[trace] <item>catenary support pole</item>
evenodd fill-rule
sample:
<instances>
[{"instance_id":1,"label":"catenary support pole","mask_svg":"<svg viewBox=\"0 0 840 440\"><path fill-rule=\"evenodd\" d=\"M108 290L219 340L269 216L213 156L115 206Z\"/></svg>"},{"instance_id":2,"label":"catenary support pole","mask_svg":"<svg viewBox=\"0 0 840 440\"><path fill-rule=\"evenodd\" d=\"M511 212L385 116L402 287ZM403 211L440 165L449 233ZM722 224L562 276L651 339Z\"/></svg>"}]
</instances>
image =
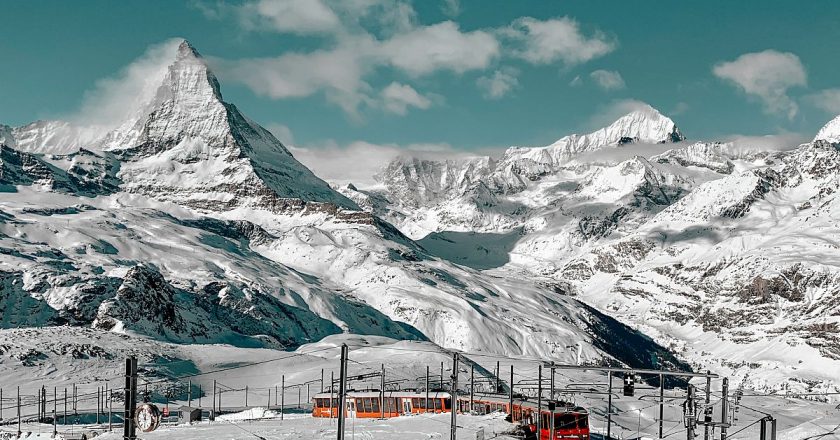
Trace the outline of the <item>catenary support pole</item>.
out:
<instances>
[{"instance_id":1,"label":"catenary support pole","mask_svg":"<svg viewBox=\"0 0 840 440\"><path fill-rule=\"evenodd\" d=\"M217 384L215 378L213 381L213 390L212 409L210 417L211 420L215 420L215 416L217 411Z\"/></svg>"},{"instance_id":2,"label":"catenary support pole","mask_svg":"<svg viewBox=\"0 0 840 440\"><path fill-rule=\"evenodd\" d=\"M126 359L125 387L124 391L125 395L123 440L136 440L136 429L134 417L136 410L137 369L137 359L133 357Z\"/></svg>"},{"instance_id":3,"label":"catenary support pole","mask_svg":"<svg viewBox=\"0 0 840 440\"><path fill-rule=\"evenodd\" d=\"M550 395L550 400L553 401L555 400L555 368L552 366L550 369L550 390L551 388Z\"/></svg>"},{"instance_id":4,"label":"catenary support pole","mask_svg":"<svg viewBox=\"0 0 840 440\"><path fill-rule=\"evenodd\" d=\"M494 393L498 393L501 392L501 388L500 369L500 361L497 360L496 367L496 375L495 373L496 379L496 384L495 388Z\"/></svg>"},{"instance_id":5,"label":"catenary support pole","mask_svg":"<svg viewBox=\"0 0 840 440\"><path fill-rule=\"evenodd\" d=\"M192 384L191 380L188 380L188 388L187 392L188 396L188 407L192 407Z\"/></svg>"},{"instance_id":6,"label":"catenary support pole","mask_svg":"<svg viewBox=\"0 0 840 440\"><path fill-rule=\"evenodd\" d=\"M705 397L704 418L704 440L710 440L710 427L709 422L711 422L711 409L710 405L711 399L711 377L707 375L706 379ZM707 374L711 374L711 372L707 369Z\"/></svg>"},{"instance_id":7,"label":"catenary support pole","mask_svg":"<svg viewBox=\"0 0 840 440\"><path fill-rule=\"evenodd\" d=\"M381 372L380 376L381 380L380 393L380 402L381 418L384 419L385 417L385 369L384 362L381 366Z\"/></svg>"},{"instance_id":8,"label":"catenary support pole","mask_svg":"<svg viewBox=\"0 0 840 440\"><path fill-rule=\"evenodd\" d=\"M342 344L341 349L340 381L339 388L339 408L338 421L337 440L344 440L346 400L346 391L347 369L346 365L348 361L348 348L346 344Z\"/></svg>"},{"instance_id":9,"label":"catenary support pole","mask_svg":"<svg viewBox=\"0 0 840 440\"><path fill-rule=\"evenodd\" d=\"M65 386L64 390L63 407L63 425L67 426L67 389Z\"/></svg>"},{"instance_id":10,"label":"catenary support pole","mask_svg":"<svg viewBox=\"0 0 840 440\"><path fill-rule=\"evenodd\" d=\"M687 391L687 398L684 406L685 410L687 440L695 440L695 424L696 420L695 401L695 390L694 386L689 384Z\"/></svg>"},{"instance_id":11,"label":"catenary support pole","mask_svg":"<svg viewBox=\"0 0 840 440\"><path fill-rule=\"evenodd\" d=\"M108 431L111 432L113 427L113 390L110 390L107 397L108 411Z\"/></svg>"},{"instance_id":12,"label":"catenary support pole","mask_svg":"<svg viewBox=\"0 0 840 440\"><path fill-rule=\"evenodd\" d=\"M329 390L330 395L329 400L329 418L332 419L333 417L333 408L335 407L335 403L333 398L334 390L334 385L335 381L334 376L334 371L331 371L331 380Z\"/></svg>"},{"instance_id":13,"label":"catenary support pole","mask_svg":"<svg viewBox=\"0 0 840 440\"><path fill-rule=\"evenodd\" d=\"M427 364L426 373L426 380L425 393L426 393L425 397L424 410L423 412L428 412L429 402L429 398L430 390L429 392L430 382L430 376L429 378L430 371L429 367Z\"/></svg>"},{"instance_id":14,"label":"catenary support pole","mask_svg":"<svg viewBox=\"0 0 840 440\"><path fill-rule=\"evenodd\" d=\"M727 440L728 406L728 397L729 383L728 378L723 378L722 388L721 413L721 440Z\"/></svg>"},{"instance_id":15,"label":"catenary support pole","mask_svg":"<svg viewBox=\"0 0 840 440\"><path fill-rule=\"evenodd\" d=\"M450 403L451 419L450 440L456 440L457 432L457 425L456 421L457 413L457 390L458 368L459 357L457 353L453 353L453 363L451 380Z\"/></svg>"},{"instance_id":16,"label":"catenary support pole","mask_svg":"<svg viewBox=\"0 0 840 440\"><path fill-rule=\"evenodd\" d=\"M285 375L281 375L281 400L280 409L281 421L284 420L285 395Z\"/></svg>"},{"instance_id":17,"label":"catenary support pole","mask_svg":"<svg viewBox=\"0 0 840 440\"><path fill-rule=\"evenodd\" d=\"M537 413L537 424L536 422L537 430L537 438L541 438L542 423L541 411L542 413L542 363L538 367L538 378Z\"/></svg>"},{"instance_id":18,"label":"catenary support pole","mask_svg":"<svg viewBox=\"0 0 840 440\"><path fill-rule=\"evenodd\" d=\"M320 382L320 393L323 393L324 391L324 370L322 367L321 371Z\"/></svg>"},{"instance_id":19,"label":"catenary support pole","mask_svg":"<svg viewBox=\"0 0 840 440\"><path fill-rule=\"evenodd\" d=\"M612 371L608 371L608 397L607 420L607 433L606 438L609 439L611 438L611 426L612 404Z\"/></svg>"},{"instance_id":20,"label":"catenary support pole","mask_svg":"<svg viewBox=\"0 0 840 440\"><path fill-rule=\"evenodd\" d=\"M661 439L663 438L664 410L664 375L659 373L659 423L658 438Z\"/></svg>"},{"instance_id":21,"label":"catenary support pole","mask_svg":"<svg viewBox=\"0 0 840 440\"><path fill-rule=\"evenodd\" d=\"M512 363L510 366L510 378L509 401L509 412L511 416L511 421L514 422L513 415L513 410L514 388L514 367Z\"/></svg>"},{"instance_id":22,"label":"catenary support pole","mask_svg":"<svg viewBox=\"0 0 840 440\"><path fill-rule=\"evenodd\" d=\"M440 367L441 365L440 372L440 380L438 389L441 390L445 389L444 388L443 378L444 368L444 362L441 362Z\"/></svg>"},{"instance_id":23,"label":"catenary support pole","mask_svg":"<svg viewBox=\"0 0 840 440\"><path fill-rule=\"evenodd\" d=\"M18 385L17 390L17 438L20 438L22 434L21 425L21 412L20 408L21 404L20 395L20 388Z\"/></svg>"},{"instance_id":24,"label":"catenary support pole","mask_svg":"<svg viewBox=\"0 0 840 440\"><path fill-rule=\"evenodd\" d=\"M245 403L244 405L247 410L248 407L248 400L249 388L247 384L245 387Z\"/></svg>"},{"instance_id":25,"label":"catenary support pole","mask_svg":"<svg viewBox=\"0 0 840 440\"><path fill-rule=\"evenodd\" d=\"M470 388L469 405L469 409L471 413L474 411L474 386L475 388L474 379L475 381L474 374L474 363L471 363L470 378Z\"/></svg>"}]
</instances>

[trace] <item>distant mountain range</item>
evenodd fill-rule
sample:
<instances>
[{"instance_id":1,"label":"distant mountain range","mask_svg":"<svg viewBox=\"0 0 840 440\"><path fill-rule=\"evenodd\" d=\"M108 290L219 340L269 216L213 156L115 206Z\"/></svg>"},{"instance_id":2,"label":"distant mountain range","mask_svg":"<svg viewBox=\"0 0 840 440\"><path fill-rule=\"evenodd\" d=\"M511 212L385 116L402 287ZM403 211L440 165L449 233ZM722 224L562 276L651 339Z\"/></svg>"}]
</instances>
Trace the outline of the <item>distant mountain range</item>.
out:
<instances>
[{"instance_id":1,"label":"distant mountain range","mask_svg":"<svg viewBox=\"0 0 840 440\"><path fill-rule=\"evenodd\" d=\"M331 187L299 162L275 137L223 100L218 81L194 47L182 41L154 93L139 97L131 117L114 128L82 126L60 121L39 121L20 127L0 126L0 322L4 328L71 325L180 343L224 342L240 346L292 347L341 332L430 340L446 348L544 357L566 362L617 362L652 368L678 365L721 372L759 389L837 390L840 374L840 201L835 196L840 182L840 117L828 124L813 142L779 152L725 143L690 143L670 118L644 107L591 134L567 136L544 148L511 147L501 156L440 161L401 156L380 171L378 188Z\"/></svg>"}]
</instances>

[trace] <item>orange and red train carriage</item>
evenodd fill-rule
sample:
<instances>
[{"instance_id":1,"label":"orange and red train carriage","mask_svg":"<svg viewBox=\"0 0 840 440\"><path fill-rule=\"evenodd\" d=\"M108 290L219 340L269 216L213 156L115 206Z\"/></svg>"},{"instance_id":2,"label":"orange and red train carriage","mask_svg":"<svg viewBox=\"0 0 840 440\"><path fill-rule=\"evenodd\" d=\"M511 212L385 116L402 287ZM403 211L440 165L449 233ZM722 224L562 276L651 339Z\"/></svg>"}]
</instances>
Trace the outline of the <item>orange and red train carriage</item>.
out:
<instances>
[{"instance_id":1,"label":"orange and red train carriage","mask_svg":"<svg viewBox=\"0 0 840 440\"><path fill-rule=\"evenodd\" d=\"M587 409L565 402L543 402L539 409L536 401L520 398L514 398L512 407L508 397L501 395L483 395L475 397L471 405L469 397L459 396L456 402L457 411L463 413L471 412L481 414L500 412L508 414L508 419L513 423L518 424L534 438L541 440L589 440L589 415ZM379 391L356 392L352 391L347 393L346 417L354 418L388 418L428 413L449 413L452 409L451 395L446 392L430 392L427 399L426 392L404 391L386 391L383 401ZM338 394L322 393L314 397L313 417L338 417ZM540 431L537 436L538 416ZM384 401L384 409L381 405Z\"/></svg>"}]
</instances>

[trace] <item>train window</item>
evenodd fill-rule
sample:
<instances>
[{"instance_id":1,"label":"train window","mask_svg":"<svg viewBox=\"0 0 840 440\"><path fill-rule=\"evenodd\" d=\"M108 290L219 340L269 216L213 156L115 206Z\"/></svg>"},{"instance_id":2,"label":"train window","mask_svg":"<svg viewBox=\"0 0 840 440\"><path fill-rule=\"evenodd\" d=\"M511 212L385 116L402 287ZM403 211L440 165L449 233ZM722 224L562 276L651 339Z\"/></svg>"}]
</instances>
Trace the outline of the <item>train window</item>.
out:
<instances>
[{"instance_id":1,"label":"train window","mask_svg":"<svg viewBox=\"0 0 840 440\"><path fill-rule=\"evenodd\" d=\"M380 409L380 399L378 398L373 398L371 399L372 405L372 410L374 413L378 413L381 412Z\"/></svg>"},{"instance_id":2,"label":"train window","mask_svg":"<svg viewBox=\"0 0 840 440\"><path fill-rule=\"evenodd\" d=\"M451 400L450 398L447 398L443 400L445 410L451 410L452 407Z\"/></svg>"},{"instance_id":3,"label":"train window","mask_svg":"<svg viewBox=\"0 0 840 440\"><path fill-rule=\"evenodd\" d=\"M361 401L361 405L359 405L361 409L361 412L371 412L371 403L369 398L362 398Z\"/></svg>"},{"instance_id":4,"label":"train window","mask_svg":"<svg viewBox=\"0 0 840 440\"><path fill-rule=\"evenodd\" d=\"M579 428L588 428L588 417L585 415L578 415L577 422L578 429Z\"/></svg>"},{"instance_id":5,"label":"train window","mask_svg":"<svg viewBox=\"0 0 840 440\"><path fill-rule=\"evenodd\" d=\"M550 419L548 414L546 413L542 413L540 414L541 422L541 429L549 429L550 427Z\"/></svg>"},{"instance_id":6,"label":"train window","mask_svg":"<svg viewBox=\"0 0 840 440\"><path fill-rule=\"evenodd\" d=\"M568 414L557 414L555 420L555 425L556 429L572 429L576 428L577 423L575 415L566 413Z\"/></svg>"}]
</instances>

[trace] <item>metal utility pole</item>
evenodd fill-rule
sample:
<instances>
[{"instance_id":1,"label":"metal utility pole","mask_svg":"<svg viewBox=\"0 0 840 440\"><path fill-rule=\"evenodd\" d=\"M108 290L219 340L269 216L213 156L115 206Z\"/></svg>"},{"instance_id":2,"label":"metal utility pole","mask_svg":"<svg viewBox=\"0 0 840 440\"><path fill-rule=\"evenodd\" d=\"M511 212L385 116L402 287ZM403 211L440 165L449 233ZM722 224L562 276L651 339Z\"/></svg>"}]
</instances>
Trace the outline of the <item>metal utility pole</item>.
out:
<instances>
[{"instance_id":1,"label":"metal utility pole","mask_svg":"<svg viewBox=\"0 0 840 440\"><path fill-rule=\"evenodd\" d=\"M137 371L137 359L133 357L126 359L125 390L124 427L123 440L136 440L136 429L134 417L136 410Z\"/></svg>"},{"instance_id":2,"label":"metal utility pole","mask_svg":"<svg viewBox=\"0 0 840 440\"><path fill-rule=\"evenodd\" d=\"M322 367L321 371L320 382L320 392L323 393L324 391L324 370Z\"/></svg>"},{"instance_id":3,"label":"metal utility pole","mask_svg":"<svg viewBox=\"0 0 840 440\"><path fill-rule=\"evenodd\" d=\"M113 411L113 404L112 406L113 398L113 391L109 391L107 398L108 406L108 428L109 432L111 432L113 427L113 417L112 419Z\"/></svg>"},{"instance_id":4,"label":"metal utility pole","mask_svg":"<svg viewBox=\"0 0 840 440\"><path fill-rule=\"evenodd\" d=\"M21 403L20 398L20 388L18 385L17 390L17 423L18 427L17 432L17 438L21 438L22 433L21 428L21 414L20 407Z\"/></svg>"},{"instance_id":5,"label":"metal utility pole","mask_svg":"<svg viewBox=\"0 0 840 440\"><path fill-rule=\"evenodd\" d=\"M711 409L710 403L711 393L710 395L711 387L711 377L706 376L706 381L705 398L704 417L704 440L710 440L710 435ZM712 374L708 369L706 374Z\"/></svg>"},{"instance_id":6,"label":"metal utility pole","mask_svg":"<svg viewBox=\"0 0 840 440\"><path fill-rule=\"evenodd\" d=\"M457 412L456 408L457 404L457 390L458 368L458 363L459 357L457 353L453 353L453 364L451 380L451 394L450 399L451 423L450 440L456 440L457 431L456 416Z\"/></svg>"},{"instance_id":7,"label":"metal utility pole","mask_svg":"<svg viewBox=\"0 0 840 440\"><path fill-rule=\"evenodd\" d=\"M247 384L245 387L245 401L244 405L247 410L248 407L248 392L249 390Z\"/></svg>"},{"instance_id":8,"label":"metal utility pole","mask_svg":"<svg viewBox=\"0 0 840 440\"><path fill-rule=\"evenodd\" d=\"M440 364L441 366L440 371L440 375L439 390L443 390L444 388L443 382L444 362L441 362Z\"/></svg>"},{"instance_id":9,"label":"metal utility pole","mask_svg":"<svg viewBox=\"0 0 840 440\"><path fill-rule=\"evenodd\" d=\"M612 371L608 371L608 398L607 421L607 434L606 438L610 439L611 433L611 425L612 403Z\"/></svg>"},{"instance_id":10,"label":"metal utility pole","mask_svg":"<svg viewBox=\"0 0 840 440\"><path fill-rule=\"evenodd\" d=\"M426 373L426 385L425 390L426 392L424 408L424 412L428 412L429 400L429 390L430 380L429 376L430 372L429 366L427 364Z\"/></svg>"},{"instance_id":11,"label":"metal utility pole","mask_svg":"<svg viewBox=\"0 0 840 440\"><path fill-rule=\"evenodd\" d=\"M202 401L201 403L202 398L202 394L203 394L202 390L202 386L199 382L198 387L198 407L201 408L202 408Z\"/></svg>"},{"instance_id":12,"label":"metal utility pole","mask_svg":"<svg viewBox=\"0 0 840 440\"><path fill-rule=\"evenodd\" d=\"M339 408L338 421L337 440L344 440L346 398L347 363L348 361L348 348L346 344L342 344L341 349L340 381L339 390Z\"/></svg>"},{"instance_id":13,"label":"metal utility pole","mask_svg":"<svg viewBox=\"0 0 840 440\"><path fill-rule=\"evenodd\" d=\"M192 387L191 380L188 380L188 403L187 407L192 407Z\"/></svg>"},{"instance_id":14,"label":"metal utility pole","mask_svg":"<svg viewBox=\"0 0 840 440\"><path fill-rule=\"evenodd\" d=\"M333 418L334 398L333 400L334 386L334 373L335 372L331 371L331 379L329 391L330 395L329 402L330 402L329 411L330 411L329 418Z\"/></svg>"},{"instance_id":15,"label":"metal utility pole","mask_svg":"<svg viewBox=\"0 0 840 440\"><path fill-rule=\"evenodd\" d=\"M281 400L280 409L281 421L284 420L284 416L285 396L285 376L281 374Z\"/></svg>"},{"instance_id":16,"label":"metal utility pole","mask_svg":"<svg viewBox=\"0 0 840 440\"><path fill-rule=\"evenodd\" d=\"M469 409L471 413L474 411L474 363L471 364L470 377L470 386Z\"/></svg>"},{"instance_id":17,"label":"metal utility pole","mask_svg":"<svg viewBox=\"0 0 840 440\"><path fill-rule=\"evenodd\" d=\"M384 419L385 417L385 369L384 362L381 366L381 381L380 400L381 418Z\"/></svg>"},{"instance_id":18,"label":"metal utility pole","mask_svg":"<svg viewBox=\"0 0 840 440\"><path fill-rule=\"evenodd\" d=\"M659 388L659 425L658 438L661 439L663 438L664 406L664 375L660 373L659 376L660 385Z\"/></svg>"},{"instance_id":19,"label":"metal utility pole","mask_svg":"<svg viewBox=\"0 0 840 440\"><path fill-rule=\"evenodd\" d=\"M728 399L729 383L728 378L723 378L722 388L721 413L721 440L727 440L727 426L728 404Z\"/></svg>"},{"instance_id":20,"label":"metal utility pole","mask_svg":"<svg viewBox=\"0 0 840 440\"><path fill-rule=\"evenodd\" d=\"M540 363L538 367L538 393L537 400L538 404L537 413L537 438L541 438L541 432L542 428L541 424L542 420L541 414L542 396L542 364Z\"/></svg>"},{"instance_id":21,"label":"metal utility pole","mask_svg":"<svg viewBox=\"0 0 840 440\"><path fill-rule=\"evenodd\" d=\"M213 380L213 395L211 416L210 417L212 421L213 419L214 421L217 410L217 385L216 380Z\"/></svg>"},{"instance_id":22,"label":"metal utility pole","mask_svg":"<svg viewBox=\"0 0 840 440\"><path fill-rule=\"evenodd\" d=\"M510 370L510 379L509 402L509 410L511 417L511 421L513 422L513 410L514 388L514 367L511 363Z\"/></svg>"},{"instance_id":23,"label":"metal utility pole","mask_svg":"<svg viewBox=\"0 0 840 440\"><path fill-rule=\"evenodd\" d=\"M550 396L550 400L553 401L555 400L555 370L553 366L550 369L551 376L550 377L550 389L551 387Z\"/></svg>"},{"instance_id":24,"label":"metal utility pole","mask_svg":"<svg viewBox=\"0 0 840 440\"><path fill-rule=\"evenodd\" d=\"M695 389L693 385L688 385L686 401L684 405L687 433L687 440L695 440L695 435L696 413L695 408L696 404L695 399Z\"/></svg>"},{"instance_id":25,"label":"metal utility pole","mask_svg":"<svg viewBox=\"0 0 840 440\"><path fill-rule=\"evenodd\" d=\"M502 391L500 391L501 386L500 373L500 361L497 360L496 367L496 372L495 377L496 375L496 386L494 392L494 393L498 393Z\"/></svg>"},{"instance_id":26,"label":"metal utility pole","mask_svg":"<svg viewBox=\"0 0 840 440\"><path fill-rule=\"evenodd\" d=\"M298 393L297 408L300 409L301 407L301 396L302 388L299 384L298 386Z\"/></svg>"},{"instance_id":27,"label":"metal utility pole","mask_svg":"<svg viewBox=\"0 0 840 440\"><path fill-rule=\"evenodd\" d=\"M65 386L64 390L63 409L63 424L67 426L67 389Z\"/></svg>"}]
</instances>

